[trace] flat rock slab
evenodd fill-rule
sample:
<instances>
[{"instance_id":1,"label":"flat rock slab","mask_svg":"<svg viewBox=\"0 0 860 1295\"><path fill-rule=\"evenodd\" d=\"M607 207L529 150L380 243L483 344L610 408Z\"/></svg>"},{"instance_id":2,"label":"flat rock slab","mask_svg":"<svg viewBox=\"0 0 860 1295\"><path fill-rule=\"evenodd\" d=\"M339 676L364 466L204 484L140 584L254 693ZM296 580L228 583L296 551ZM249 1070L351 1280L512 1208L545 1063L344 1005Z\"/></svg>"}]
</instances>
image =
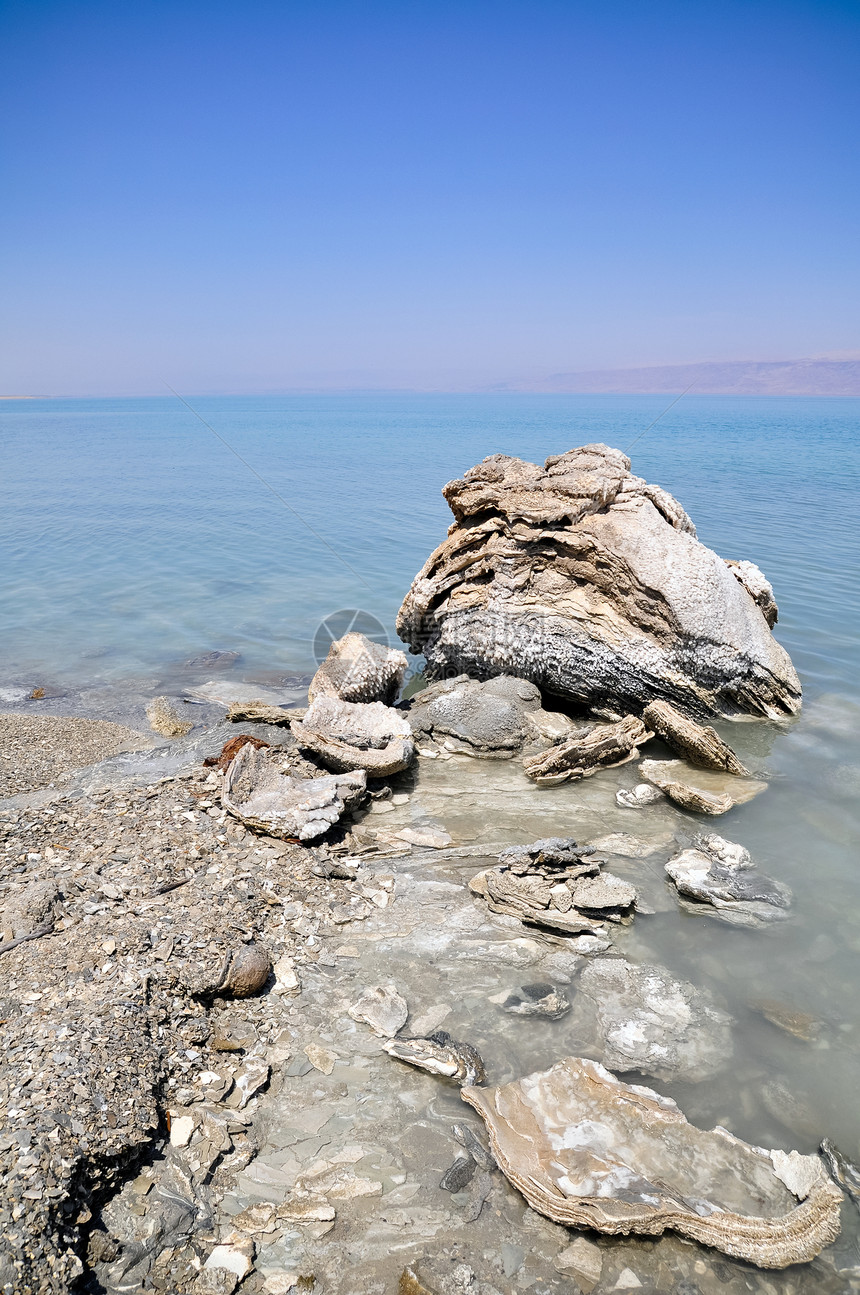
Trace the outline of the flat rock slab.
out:
<instances>
[{"instance_id":1,"label":"flat rock slab","mask_svg":"<svg viewBox=\"0 0 860 1295\"><path fill-rule=\"evenodd\" d=\"M726 812L734 806L748 802L767 788L767 783L756 779L739 777L726 773L698 768L683 760L656 761L647 759L638 766L640 776L663 792L667 797L682 808L695 812L716 816Z\"/></svg>"},{"instance_id":2,"label":"flat rock slab","mask_svg":"<svg viewBox=\"0 0 860 1295\"><path fill-rule=\"evenodd\" d=\"M753 1148L720 1127L706 1132L689 1124L676 1103L643 1086L626 1084L594 1061L570 1057L548 1069L496 1088L463 1087L461 1095L484 1119L498 1165L534 1209L561 1224L616 1234L660 1235L667 1229L768 1269L811 1260L839 1234L842 1194L828 1177L818 1157Z\"/></svg>"}]
</instances>

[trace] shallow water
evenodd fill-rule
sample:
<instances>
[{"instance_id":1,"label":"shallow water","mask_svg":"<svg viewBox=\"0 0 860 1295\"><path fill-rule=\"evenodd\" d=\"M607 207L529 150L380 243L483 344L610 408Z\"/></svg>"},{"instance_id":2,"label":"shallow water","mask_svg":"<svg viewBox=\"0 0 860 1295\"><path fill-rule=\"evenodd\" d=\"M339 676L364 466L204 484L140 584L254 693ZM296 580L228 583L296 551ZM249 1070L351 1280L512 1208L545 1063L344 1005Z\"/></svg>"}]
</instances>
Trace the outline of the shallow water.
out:
<instances>
[{"instance_id":1,"label":"shallow water","mask_svg":"<svg viewBox=\"0 0 860 1295\"><path fill-rule=\"evenodd\" d=\"M404 776L409 803L370 820L375 827L434 823L463 845L500 845L556 834L584 839L629 832L655 846L645 858L612 858L610 868L636 884L652 912L613 932L616 947L634 962L654 961L719 997L732 1017L733 1054L722 1071L707 1082L650 1083L675 1097L689 1117L705 1127L720 1122L753 1143L812 1151L825 1134L860 1160L860 1111L856 1099L860 1049L860 886L860 686L858 682L860 531L856 524L860 401L685 398L633 448L633 469L676 494L696 522L701 539L726 557L751 558L772 580L781 612L776 634L793 656L804 686L805 706L796 721L721 726L743 761L770 784L758 798L706 823L663 805L639 811L617 808L614 792L637 781L633 765L579 783L539 791L526 781L517 762L423 761L416 781ZM183 660L213 649L239 652L239 660L216 677L284 685L290 674L314 669L314 635L321 620L339 608L362 608L391 629L402 594L450 521L439 486L488 453L503 451L534 460L595 439L625 448L662 409L663 397L369 397L200 399L192 404L305 520L280 502L182 406L170 400L3 402L0 531L0 700L39 684L61 695L45 704L62 714L64 692L109 685L142 693L215 677L205 666L182 668ZM418 927L412 939L385 933L413 901L427 906L434 884L443 928L447 903L463 909L460 887L481 863L423 859L392 861L400 897L353 939L360 953L303 995L331 1004L360 983L395 981L416 1011L443 1002L453 1005L445 1026L480 1045L496 1082L591 1046L572 1017L549 1023L505 1016L488 997L536 978L530 970L433 950ZM662 873L668 855L703 827L747 846L762 870L793 888L791 920L767 931L748 931L682 912ZM380 1119L413 1158L463 1112L455 1095L373 1053L371 1092L386 1094ZM813 1016L820 1026L808 1043L766 1021L753 1004L763 998ZM858 1263L856 1217L848 1206L837 1267ZM810 1278L770 1276L772 1291L825 1289ZM273 1096L265 1115L276 1143L285 1121ZM370 1255L373 1238L358 1227L349 1243ZM351 1081L342 1075L332 1101L343 1106ZM361 1048L349 1022L350 1049ZM368 1078L359 1065L356 1093Z\"/></svg>"}]
</instances>

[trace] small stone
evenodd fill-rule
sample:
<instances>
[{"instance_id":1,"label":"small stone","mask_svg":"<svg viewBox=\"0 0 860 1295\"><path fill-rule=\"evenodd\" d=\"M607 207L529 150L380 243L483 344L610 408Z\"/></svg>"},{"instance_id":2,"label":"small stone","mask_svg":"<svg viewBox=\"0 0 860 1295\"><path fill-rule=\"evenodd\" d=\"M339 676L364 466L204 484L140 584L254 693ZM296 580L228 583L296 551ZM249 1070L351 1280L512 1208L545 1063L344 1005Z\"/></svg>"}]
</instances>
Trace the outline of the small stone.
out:
<instances>
[{"instance_id":1,"label":"small stone","mask_svg":"<svg viewBox=\"0 0 860 1295\"><path fill-rule=\"evenodd\" d=\"M276 981L273 991L281 994L290 993L300 989L300 981L292 959L288 954L283 954L273 968Z\"/></svg>"},{"instance_id":2,"label":"small stone","mask_svg":"<svg viewBox=\"0 0 860 1295\"><path fill-rule=\"evenodd\" d=\"M116 951L116 941L112 939L108 939L103 942L101 947L108 956L112 956Z\"/></svg>"},{"instance_id":3,"label":"small stone","mask_svg":"<svg viewBox=\"0 0 860 1295\"><path fill-rule=\"evenodd\" d=\"M264 987L271 970L271 962L267 951L257 944L249 943L232 952L228 966L223 979L216 992L222 997L245 998L255 995Z\"/></svg>"},{"instance_id":4,"label":"small stone","mask_svg":"<svg viewBox=\"0 0 860 1295\"><path fill-rule=\"evenodd\" d=\"M304 1050L305 1054L313 1067L325 1075L331 1075L337 1060L336 1054L316 1043L309 1043Z\"/></svg>"},{"instance_id":5,"label":"small stone","mask_svg":"<svg viewBox=\"0 0 860 1295\"><path fill-rule=\"evenodd\" d=\"M276 1273L271 1273L265 1279L264 1288L268 1295L286 1295L295 1288L300 1280L300 1274L283 1271Z\"/></svg>"},{"instance_id":6,"label":"small stone","mask_svg":"<svg viewBox=\"0 0 860 1295\"><path fill-rule=\"evenodd\" d=\"M647 783L640 783L630 790L619 790L616 794L616 802L620 807L637 808L643 808L657 803L666 799L663 792L657 787Z\"/></svg>"},{"instance_id":7,"label":"small stone","mask_svg":"<svg viewBox=\"0 0 860 1295\"><path fill-rule=\"evenodd\" d=\"M277 1205L270 1203L260 1203L249 1207L233 1217L232 1222L234 1229L243 1233L260 1233L272 1231L276 1228L276 1221Z\"/></svg>"},{"instance_id":8,"label":"small stone","mask_svg":"<svg viewBox=\"0 0 860 1295\"><path fill-rule=\"evenodd\" d=\"M588 1295L600 1279L602 1269L603 1257L600 1248L583 1238L579 1238L556 1256L554 1264L557 1270L572 1275L583 1292Z\"/></svg>"},{"instance_id":9,"label":"small stone","mask_svg":"<svg viewBox=\"0 0 860 1295\"><path fill-rule=\"evenodd\" d=\"M224 1269L234 1274L241 1282L253 1269L255 1247L252 1240L232 1233L225 1243L216 1246L206 1260L205 1269Z\"/></svg>"},{"instance_id":10,"label":"small stone","mask_svg":"<svg viewBox=\"0 0 860 1295\"><path fill-rule=\"evenodd\" d=\"M458 1192L465 1188L471 1180L475 1172L476 1164L471 1155L459 1155L443 1176L439 1183L440 1189L453 1193Z\"/></svg>"},{"instance_id":11,"label":"small stone","mask_svg":"<svg viewBox=\"0 0 860 1295\"><path fill-rule=\"evenodd\" d=\"M190 1288L194 1295L233 1295L239 1284L239 1281L235 1274L223 1268L203 1269Z\"/></svg>"},{"instance_id":12,"label":"small stone","mask_svg":"<svg viewBox=\"0 0 860 1295\"><path fill-rule=\"evenodd\" d=\"M412 1267L405 1267L401 1274L398 1286L398 1295L435 1295L419 1278Z\"/></svg>"},{"instance_id":13,"label":"small stone","mask_svg":"<svg viewBox=\"0 0 860 1295\"><path fill-rule=\"evenodd\" d=\"M190 1114L172 1117L170 1123L170 1144L175 1147L186 1147L190 1141L195 1128L195 1120Z\"/></svg>"},{"instance_id":14,"label":"small stone","mask_svg":"<svg viewBox=\"0 0 860 1295\"><path fill-rule=\"evenodd\" d=\"M348 1008L348 1015L355 1021L367 1024L378 1037L393 1037L405 1024L408 1014L408 1007L406 1001L398 992L393 984L381 986L374 986L365 988L358 1000Z\"/></svg>"},{"instance_id":15,"label":"small stone","mask_svg":"<svg viewBox=\"0 0 860 1295\"><path fill-rule=\"evenodd\" d=\"M627 1290L639 1288L643 1285L638 1278L629 1268L625 1268L621 1273L613 1289L618 1290Z\"/></svg>"},{"instance_id":16,"label":"small stone","mask_svg":"<svg viewBox=\"0 0 860 1295\"><path fill-rule=\"evenodd\" d=\"M587 956L600 954L611 948L611 942L594 935L584 934L570 940L571 947L579 954Z\"/></svg>"},{"instance_id":17,"label":"small stone","mask_svg":"<svg viewBox=\"0 0 860 1295\"><path fill-rule=\"evenodd\" d=\"M266 1084L269 1078L270 1068L268 1064L255 1057L248 1057L241 1068L234 1076L234 1087L226 1101L226 1105L233 1109L242 1110L254 1095Z\"/></svg>"}]
</instances>

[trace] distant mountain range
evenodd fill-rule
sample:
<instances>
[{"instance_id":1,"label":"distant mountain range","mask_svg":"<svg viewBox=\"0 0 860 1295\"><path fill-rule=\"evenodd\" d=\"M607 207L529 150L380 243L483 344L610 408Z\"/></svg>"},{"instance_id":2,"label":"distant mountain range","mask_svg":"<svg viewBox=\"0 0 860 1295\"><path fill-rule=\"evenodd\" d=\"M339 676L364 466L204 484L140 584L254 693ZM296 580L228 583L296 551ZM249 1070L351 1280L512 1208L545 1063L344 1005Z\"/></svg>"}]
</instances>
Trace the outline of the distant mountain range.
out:
<instances>
[{"instance_id":1,"label":"distant mountain range","mask_svg":"<svg viewBox=\"0 0 860 1295\"><path fill-rule=\"evenodd\" d=\"M512 384L506 389L568 393L677 393L691 386L694 393L709 394L820 396L860 396L860 359L802 359L798 360L760 362L750 361L718 362L553 374L542 380Z\"/></svg>"}]
</instances>

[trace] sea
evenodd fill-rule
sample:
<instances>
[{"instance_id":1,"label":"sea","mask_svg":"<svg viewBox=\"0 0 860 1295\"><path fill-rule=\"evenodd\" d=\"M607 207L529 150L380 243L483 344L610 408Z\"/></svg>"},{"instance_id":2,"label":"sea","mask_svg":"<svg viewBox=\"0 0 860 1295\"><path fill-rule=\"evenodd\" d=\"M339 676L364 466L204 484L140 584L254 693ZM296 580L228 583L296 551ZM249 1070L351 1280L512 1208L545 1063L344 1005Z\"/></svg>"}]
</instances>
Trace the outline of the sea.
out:
<instances>
[{"instance_id":1,"label":"sea","mask_svg":"<svg viewBox=\"0 0 860 1295\"><path fill-rule=\"evenodd\" d=\"M628 450L635 472L674 494L693 518L701 541L726 558L751 559L771 580L780 611L775 633L794 661L804 688L804 708L794 721L723 724L721 730L770 785L757 799L701 826L746 845L761 868L795 892L790 920L769 931L748 931L682 913L667 886L657 913L636 917L626 955L655 958L719 998L734 1019L734 1057L722 1077L707 1084L667 1088L700 1123L720 1122L760 1145L813 1151L823 1135L860 1161L860 599L860 524L860 399L685 396L667 409L667 396L365 394L0 401L0 707L40 686L61 714L63 697L100 689L172 692L188 683L188 661L199 661L199 676L271 684L308 675L334 633L356 623L395 644L395 617L404 593L452 520L441 487L487 455L505 453L536 461L594 441ZM513 841L577 829L577 792L562 789L507 825ZM613 793L599 812L604 831L636 833L637 812L615 810ZM482 840L480 803L461 822ZM591 779L590 824L602 801ZM499 821L482 838L497 839Z\"/></svg>"}]
</instances>

